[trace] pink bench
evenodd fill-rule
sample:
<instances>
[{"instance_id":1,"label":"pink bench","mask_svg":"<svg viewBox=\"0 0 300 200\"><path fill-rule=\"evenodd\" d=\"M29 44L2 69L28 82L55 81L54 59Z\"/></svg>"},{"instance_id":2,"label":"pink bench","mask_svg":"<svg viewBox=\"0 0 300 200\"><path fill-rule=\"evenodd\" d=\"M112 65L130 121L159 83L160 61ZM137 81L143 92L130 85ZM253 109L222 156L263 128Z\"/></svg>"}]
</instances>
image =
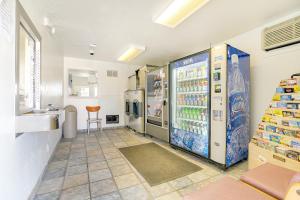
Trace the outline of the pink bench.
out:
<instances>
[{"instance_id":1,"label":"pink bench","mask_svg":"<svg viewBox=\"0 0 300 200\"><path fill-rule=\"evenodd\" d=\"M291 181L293 180L293 182L297 182L297 176L300 176L300 173L299 175L294 171L271 164L267 163L266 163L254 169L250 170L244 174L241 178L241 182L242 181L268 194L278 199L284 199L287 192L291 185ZM300 183L300 179L299 177L299 181ZM292 178L295 177L294 179Z\"/></svg>"},{"instance_id":2,"label":"pink bench","mask_svg":"<svg viewBox=\"0 0 300 200\"><path fill-rule=\"evenodd\" d=\"M241 177L241 181L239 181L229 177L225 177L220 180L210 184L204 187L200 190L187 195L184 198L184 200L252 200L267 200L282 199L286 198L286 200L300 200L300 174L290 170L270 164L265 164L247 172Z\"/></svg>"},{"instance_id":3,"label":"pink bench","mask_svg":"<svg viewBox=\"0 0 300 200\"><path fill-rule=\"evenodd\" d=\"M220 180L210 184L207 186L196 192L194 192L184 197L184 200L268 200L273 199L267 195L261 192L260 192L253 188L248 186L242 182L241 182L229 177L225 177Z\"/></svg>"}]
</instances>

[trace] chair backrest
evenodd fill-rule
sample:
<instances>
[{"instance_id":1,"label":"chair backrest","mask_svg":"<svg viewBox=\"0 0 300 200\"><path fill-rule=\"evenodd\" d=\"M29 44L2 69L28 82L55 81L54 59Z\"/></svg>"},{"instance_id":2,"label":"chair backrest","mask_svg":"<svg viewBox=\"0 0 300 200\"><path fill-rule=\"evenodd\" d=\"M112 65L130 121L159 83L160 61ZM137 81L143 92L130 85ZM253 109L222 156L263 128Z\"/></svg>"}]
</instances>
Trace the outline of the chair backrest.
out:
<instances>
[{"instance_id":1,"label":"chair backrest","mask_svg":"<svg viewBox=\"0 0 300 200\"><path fill-rule=\"evenodd\" d=\"M88 119L90 119L90 113L95 113L96 111L96 118L99 119L98 115L99 111L101 108L100 106L86 106L86 109L88 113Z\"/></svg>"}]
</instances>

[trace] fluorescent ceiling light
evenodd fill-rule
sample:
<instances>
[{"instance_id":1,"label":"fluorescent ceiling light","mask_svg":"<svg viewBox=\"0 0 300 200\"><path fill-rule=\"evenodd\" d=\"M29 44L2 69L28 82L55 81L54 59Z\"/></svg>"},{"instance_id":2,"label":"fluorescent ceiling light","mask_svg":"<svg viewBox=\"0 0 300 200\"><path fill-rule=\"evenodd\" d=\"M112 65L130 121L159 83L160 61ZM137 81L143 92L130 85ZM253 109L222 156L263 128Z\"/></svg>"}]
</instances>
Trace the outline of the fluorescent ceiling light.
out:
<instances>
[{"instance_id":1,"label":"fluorescent ceiling light","mask_svg":"<svg viewBox=\"0 0 300 200\"><path fill-rule=\"evenodd\" d=\"M145 47L133 46L132 46L122 54L118 59L118 61L123 61L128 62L135 58L143 52L145 51Z\"/></svg>"},{"instance_id":2,"label":"fluorescent ceiling light","mask_svg":"<svg viewBox=\"0 0 300 200\"><path fill-rule=\"evenodd\" d=\"M174 0L163 12L163 13L158 16L155 20L154 22L160 24L173 28L175 27L182 22L196 11L202 7L208 2L211 0Z\"/></svg>"}]
</instances>

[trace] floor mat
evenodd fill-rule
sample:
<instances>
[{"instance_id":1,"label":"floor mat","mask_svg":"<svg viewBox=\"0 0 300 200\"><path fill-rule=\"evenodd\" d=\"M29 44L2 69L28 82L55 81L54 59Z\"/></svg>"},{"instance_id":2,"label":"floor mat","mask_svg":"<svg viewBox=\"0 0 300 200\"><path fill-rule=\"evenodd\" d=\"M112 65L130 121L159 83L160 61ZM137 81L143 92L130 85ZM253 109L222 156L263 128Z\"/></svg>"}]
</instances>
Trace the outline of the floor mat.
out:
<instances>
[{"instance_id":1,"label":"floor mat","mask_svg":"<svg viewBox=\"0 0 300 200\"><path fill-rule=\"evenodd\" d=\"M156 185L179 178L198 171L202 169L202 168L182 158L160 146L154 143L149 143L127 147L121 148L119 149L121 152L127 159L145 179L148 183L152 186Z\"/></svg>"}]
</instances>

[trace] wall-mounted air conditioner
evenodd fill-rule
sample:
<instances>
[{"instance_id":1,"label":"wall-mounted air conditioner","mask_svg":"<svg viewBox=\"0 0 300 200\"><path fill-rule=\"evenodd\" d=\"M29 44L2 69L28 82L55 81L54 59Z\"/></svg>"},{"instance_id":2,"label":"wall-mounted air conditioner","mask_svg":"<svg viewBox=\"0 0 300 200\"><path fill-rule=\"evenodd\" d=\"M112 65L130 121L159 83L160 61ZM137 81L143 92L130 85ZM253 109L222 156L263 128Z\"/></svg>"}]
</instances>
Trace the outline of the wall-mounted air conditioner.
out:
<instances>
[{"instance_id":1,"label":"wall-mounted air conditioner","mask_svg":"<svg viewBox=\"0 0 300 200\"><path fill-rule=\"evenodd\" d=\"M294 44L299 43L300 43L300 16L299 16L283 22L270 27L268 27L263 30L262 37L262 48L267 51L275 49Z\"/></svg>"}]
</instances>

